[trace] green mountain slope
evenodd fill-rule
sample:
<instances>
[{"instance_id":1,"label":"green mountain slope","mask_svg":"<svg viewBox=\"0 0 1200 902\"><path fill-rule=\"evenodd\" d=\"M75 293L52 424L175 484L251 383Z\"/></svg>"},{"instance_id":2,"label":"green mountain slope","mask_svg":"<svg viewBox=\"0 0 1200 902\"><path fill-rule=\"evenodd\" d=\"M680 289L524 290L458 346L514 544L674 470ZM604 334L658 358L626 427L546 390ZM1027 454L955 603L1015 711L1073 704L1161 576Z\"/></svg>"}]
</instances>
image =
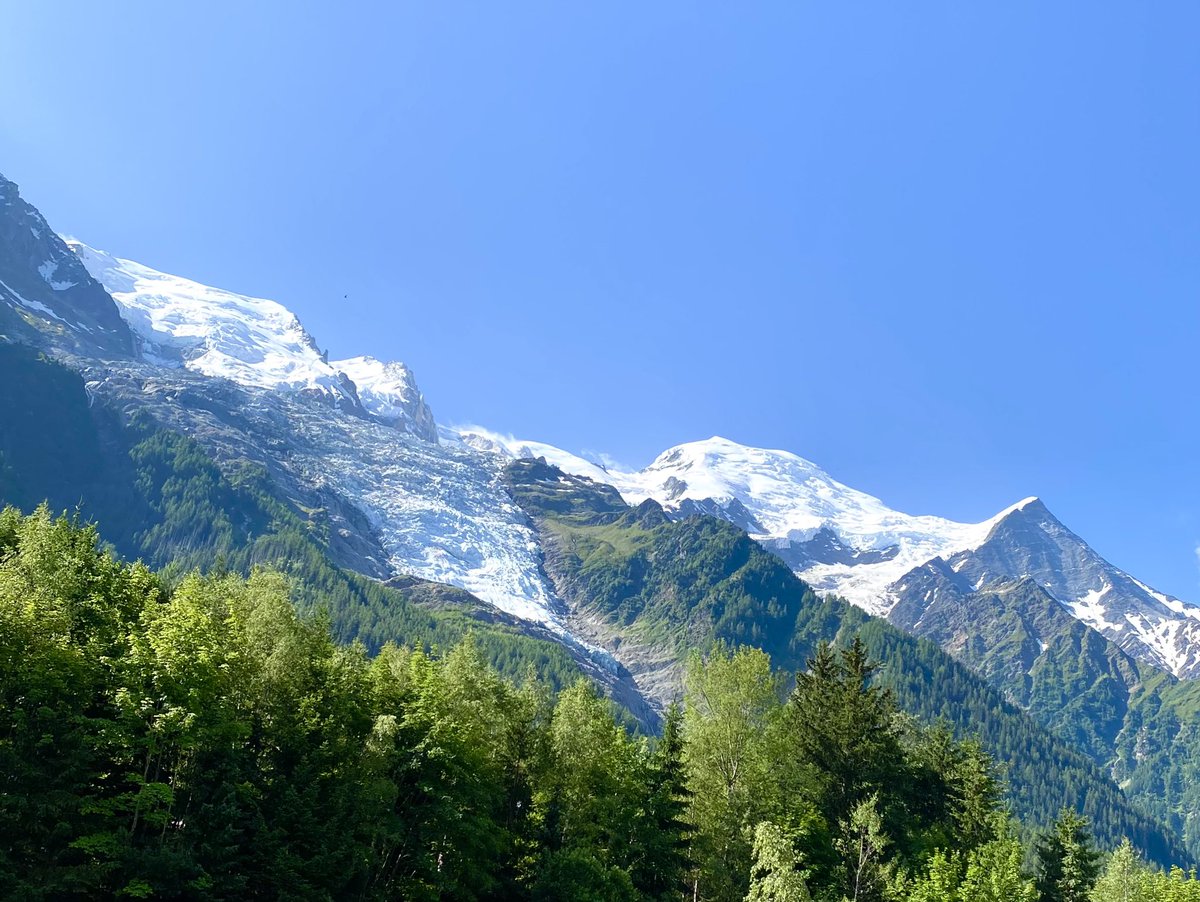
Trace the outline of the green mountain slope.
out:
<instances>
[{"instance_id":1,"label":"green mountain slope","mask_svg":"<svg viewBox=\"0 0 1200 902\"><path fill-rule=\"evenodd\" d=\"M1025 579L976 590L944 562L935 559L906 577L902 600L890 614L891 623L933 641L984 678L1070 746L1086 753L1124 787L1128 796L1183 835L1190 848L1200 849L1200 791L1195 790L1200 746L1200 685L1180 680L1138 660L1072 616L1060 603L1033 580Z\"/></svg>"},{"instance_id":2,"label":"green mountain slope","mask_svg":"<svg viewBox=\"0 0 1200 902\"><path fill-rule=\"evenodd\" d=\"M904 710L926 721L946 720L960 735L975 734L1007 771L1014 808L1027 824L1048 825L1062 806L1077 808L1092 818L1099 839L1111 845L1128 835L1153 859L1163 862L1188 858L1179 836L1134 805L1093 761L1047 731L984 680L931 642L918 639L837 599L820 599L788 567L730 523L703 515L671 522L652 501L630 509L611 488L563 473L539 460L518 460L507 468L509 490L535 522L545 553L545 571L576 616L575 625L603 642L664 702L677 690L680 655L718 640L766 649L777 667L790 671L802 666L820 640L843 643L860 634L873 655L885 663L883 678L893 687Z\"/></svg>"},{"instance_id":3,"label":"green mountain slope","mask_svg":"<svg viewBox=\"0 0 1200 902\"><path fill-rule=\"evenodd\" d=\"M360 641L373 651L388 642L450 648L470 630L500 672L517 675L530 666L556 686L571 682L581 671L570 651L554 640L527 635L526 625L498 614L467 593L414 580L390 587L334 566L327 549L328 524L320 511L301 512L288 505L260 467L248 465L226 474L196 442L135 415L130 422L91 397L78 373L21 345L0 344L0 449L0 502L28 511L45 502L53 512L69 512L100 525L102 535L120 556L159 568L167 579L177 579L192 569L226 569L246 573L259 564L279 569L292 577L296 603L303 610L325 609L335 635L342 641Z\"/></svg>"}]
</instances>

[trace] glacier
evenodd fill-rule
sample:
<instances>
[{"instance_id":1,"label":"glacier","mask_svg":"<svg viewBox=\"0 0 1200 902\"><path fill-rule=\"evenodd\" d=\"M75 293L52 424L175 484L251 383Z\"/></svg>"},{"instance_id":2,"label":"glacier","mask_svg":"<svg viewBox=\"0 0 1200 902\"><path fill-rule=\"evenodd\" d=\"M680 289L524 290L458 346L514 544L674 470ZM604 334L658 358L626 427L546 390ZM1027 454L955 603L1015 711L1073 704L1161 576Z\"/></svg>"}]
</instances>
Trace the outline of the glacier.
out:
<instances>
[{"instance_id":1,"label":"glacier","mask_svg":"<svg viewBox=\"0 0 1200 902\"><path fill-rule=\"evenodd\" d=\"M242 392L240 447L228 454L257 457L300 490L343 499L356 509L384 561L363 557L358 566L386 575L404 573L461 587L507 613L565 634L566 612L541 569L540 550L528 522L502 486L502 469L511 458L541 457L564 471L611 485L633 506L651 498L677 517L700 512L723 517L742 527L820 592L836 594L875 615L886 617L899 600L908 573L940 558L980 588L1007 579L1033 577L1078 619L1140 657L1179 676L1200 676L1200 608L1155 591L1107 562L1055 519L1037 498L1026 498L978 524L898 512L875 497L835 480L816 464L788 451L750 447L719 436L671 447L640 471L616 467L537 441L521 440L477 426L439 427L407 366L363 356L330 362L292 312L279 302L217 289L108 254L71 239L68 245L94 279L108 290L141 346L139 363L114 380L140 395L205 393L201 377L232 383ZM163 403L160 414L191 434L214 436L221 431L202 421L215 405L201 403L185 415ZM107 377L94 380L98 392L121 368L111 363ZM250 448L265 435L270 450Z\"/></svg>"}]
</instances>

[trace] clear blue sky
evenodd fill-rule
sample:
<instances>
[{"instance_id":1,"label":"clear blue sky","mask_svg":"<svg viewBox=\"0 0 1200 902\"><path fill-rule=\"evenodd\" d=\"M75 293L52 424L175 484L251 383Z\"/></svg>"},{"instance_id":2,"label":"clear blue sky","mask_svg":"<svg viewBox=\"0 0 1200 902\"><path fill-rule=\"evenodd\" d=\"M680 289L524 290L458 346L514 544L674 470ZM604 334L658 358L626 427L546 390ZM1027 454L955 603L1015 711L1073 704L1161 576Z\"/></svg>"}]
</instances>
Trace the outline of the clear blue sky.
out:
<instances>
[{"instance_id":1,"label":"clear blue sky","mask_svg":"<svg viewBox=\"0 0 1200 902\"><path fill-rule=\"evenodd\" d=\"M1033 493L1117 564L1164 589L1200 602L1197 375L1200 305L1200 3L818 3L166 3L10 3L0 38L0 167L60 230L158 268L288 303L335 357L366 353L410 363L441 421L470 422L643 465L665 446L714 434L795 451L903 510L977 520Z\"/></svg>"}]
</instances>

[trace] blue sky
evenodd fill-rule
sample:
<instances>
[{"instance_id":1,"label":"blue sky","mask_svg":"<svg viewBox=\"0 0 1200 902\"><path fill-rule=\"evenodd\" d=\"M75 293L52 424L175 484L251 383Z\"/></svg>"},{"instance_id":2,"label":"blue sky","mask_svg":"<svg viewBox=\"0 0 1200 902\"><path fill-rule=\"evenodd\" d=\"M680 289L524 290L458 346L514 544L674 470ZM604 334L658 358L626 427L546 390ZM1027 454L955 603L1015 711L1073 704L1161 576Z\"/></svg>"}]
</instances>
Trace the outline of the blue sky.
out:
<instances>
[{"instance_id":1,"label":"blue sky","mask_svg":"<svg viewBox=\"0 0 1200 902\"><path fill-rule=\"evenodd\" d=\"M1180 3L651 4L127 3L12 4L0 40L0 167L61 231L151 266L288 304L335 357L362 353L409 362L442 421L471 422L640 465L671 444L715 434L797 452L902 510L977 520L1033 493L1114 562L1161 588L1200 602L1196 343L1200 336L1200 4Z\"/></svg>"}]
</instances>

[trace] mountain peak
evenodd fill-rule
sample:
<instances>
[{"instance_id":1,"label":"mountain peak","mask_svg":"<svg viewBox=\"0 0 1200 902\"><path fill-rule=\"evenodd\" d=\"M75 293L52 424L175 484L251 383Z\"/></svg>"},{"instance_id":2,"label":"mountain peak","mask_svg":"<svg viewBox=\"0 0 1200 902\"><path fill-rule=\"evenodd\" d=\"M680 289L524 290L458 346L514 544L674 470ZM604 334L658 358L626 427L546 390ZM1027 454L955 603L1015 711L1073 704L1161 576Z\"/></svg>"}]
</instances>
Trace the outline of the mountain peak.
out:
<instances>
[{"instance_id":1,"label":"mountain peak","mask_svg":"<svg viewBox=\"0 0 1200 902\"><path fill-rule=\"evenodd\" d=\"M406 430L434 443L438 442L438 431L433 415L417 385L414 375L408 366L398 361L384 362L370 356L360 356L331 362L330 366L350 379L354 385L363 408L373 416L389 425L401 426Z\"/></svg>"},{"instance_id":2,"label":"mountain peak","mask_svg":"<svg viewBox=\"0 0 1200 902\"><path fill-rule=\"evenodd\" d=\"M1036 496L1029 496L1005 509L992 518L992 522L997 522L1014 514L1021 513L1027 516L1053 516L1040 497Z\"/></svg>"},{"instance_id":3,"label":"mountain peak","mask_svg":"<svg viewBox=\"0 0 1200 902\"><path fill-rule=\"evenodd\" d=\"M17 185L0 175L0 336L30 343L47 349L104 358L123 358L133 355L133 337L120 316L113 299L76 259L61 238L52 230L38 210L21 198Z\"/></svg>"},{"instance_id":4,"label":"mountain peak","mask_svg":"<svg viewBox=\"0 0 1200 902\"><path fill-rule=\"evenodd\" d=\"M163 272L68 239L70 249L94 279L106 287L138 340L143 358L154 364L184 368L211 377L225 378L240 385L290 393L302 393L325 399L344 409L372 414L375 418L434 442L438 441L434 420L407 366L363 357L331 363L294 313L278 301L243 295Z\"/></svg>"}]
</instances>

